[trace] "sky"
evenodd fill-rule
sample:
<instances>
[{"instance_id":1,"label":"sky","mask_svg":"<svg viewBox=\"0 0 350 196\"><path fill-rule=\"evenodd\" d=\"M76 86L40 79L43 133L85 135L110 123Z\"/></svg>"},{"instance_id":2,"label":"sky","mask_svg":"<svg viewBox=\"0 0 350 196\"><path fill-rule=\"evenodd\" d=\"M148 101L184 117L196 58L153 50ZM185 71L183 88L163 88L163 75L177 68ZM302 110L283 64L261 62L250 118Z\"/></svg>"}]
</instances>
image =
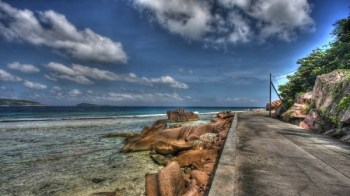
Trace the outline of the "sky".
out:
<instances>
[{"instance_id":1,"label":"sky","mask_svg":"<svg viewBox=\"0 0 350 196\"><path fill-rule=\"evenodd\" d=\"M35 0L31 1L11 0L0 0L0 98L24 99L37 101L49 105L74 105L82 102L120 106L265 106L269 98L269 74L277 75L292 72L298 68L297 60L308 55L311 51L330 42L333 38L331 34L335 21L347 17L350 12L348 0L188 0L73 0ZM286 81L274 81L276 85ZM272 99L277 99L275 94Z\"/></svg>"}]
</instances>

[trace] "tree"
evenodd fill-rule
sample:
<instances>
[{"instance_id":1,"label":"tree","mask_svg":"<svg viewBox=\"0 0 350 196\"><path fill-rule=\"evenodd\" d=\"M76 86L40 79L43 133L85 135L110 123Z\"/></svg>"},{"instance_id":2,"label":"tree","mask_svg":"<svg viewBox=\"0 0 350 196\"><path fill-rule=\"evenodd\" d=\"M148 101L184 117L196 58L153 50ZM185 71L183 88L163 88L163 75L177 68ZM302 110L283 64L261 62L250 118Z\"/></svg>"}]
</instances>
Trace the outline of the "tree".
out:
<instances>
[{"instance_id":1,"label":"tree","mask_svg":"<svg viewBox=\"0 0 350 196\"><path fill-rule=\"evenodd\" d=\"M288 107L292 106L296 98L299 94L311 91L314 85L317 76L323 74L328 73L336 69L350 69L350 15L346 18L338 21L334 24L334 29L332 35L336 38L329 45L322 49L318 48L312 51L312 53L296 62L301 65L296 72L292 75L288 77L288 81L286 84L279 86L279 90L284 101L287 106Z\"/></svg>"}]
</instances>

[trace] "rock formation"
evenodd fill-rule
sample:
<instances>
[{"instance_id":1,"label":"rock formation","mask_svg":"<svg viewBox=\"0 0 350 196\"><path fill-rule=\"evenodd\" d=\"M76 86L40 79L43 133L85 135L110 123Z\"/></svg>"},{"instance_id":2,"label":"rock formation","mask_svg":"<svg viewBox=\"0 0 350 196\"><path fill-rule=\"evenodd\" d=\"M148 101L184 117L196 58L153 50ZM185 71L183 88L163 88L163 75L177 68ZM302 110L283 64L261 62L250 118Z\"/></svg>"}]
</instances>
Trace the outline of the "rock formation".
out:
<instances>
[{"instance_id":1,"label":"rock formation","mask_svg":"<svg viewBox=\"0 0 350 196\"><path fill-rule=\"evenodd\" d=\"M348 127L350 127L350 70L336 70L330 73L317 76L312 92L306 93L298 97L295 104L282 115L283 119L298 125L306 129L316 130L344 141L350 142L350 131Z\"/></svg>"},{"instance_id":2,"label":"rock formation","mask_svg":"<svg viewBox=\"0 0 350 196\"><path fill-rule=\"evenodd\" d=\"M199 116L191 111L185 111L185 110L181 108L173 111L167 111L167 114L168 120L177 122L194 121L199 120Z\"/></svg>"},{"instance_id":3,"label":"rock formation","mask_svg":"<svg viewBox=\"0 0 350 196\"><path fill-rule=\"evenodd\" d=\"M156 121L152 126L144 128L140 135L125 139L125 144L122 150L124 152L130 152L147 150L151 151L150 156L157 164L166 166L156 174L147 174L145 187L146 195L154 196L173 195L203 195L207 189L210 177L214 169L218 156L221 151L234 115L230 112L223 112L216 115L214 120L210 124L206 124L197 126L187 126L172 128L166 128L166 122L163 120Z\"/></svg>"}]
</instances>

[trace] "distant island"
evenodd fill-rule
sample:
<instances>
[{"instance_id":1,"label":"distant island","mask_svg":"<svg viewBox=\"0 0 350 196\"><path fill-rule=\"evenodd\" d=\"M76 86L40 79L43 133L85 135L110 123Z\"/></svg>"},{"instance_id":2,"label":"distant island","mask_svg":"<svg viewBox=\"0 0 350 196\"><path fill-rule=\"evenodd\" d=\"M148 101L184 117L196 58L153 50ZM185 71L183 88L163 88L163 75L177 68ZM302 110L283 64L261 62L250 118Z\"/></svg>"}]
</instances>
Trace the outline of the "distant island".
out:
<instances>
[{"instance_id":1,"label":"distant island","mask_svg":"<svg viewBox=\"0 0 350 196\"><path fill-rule=\"evenodd\" d=\"M47 105L38 102L26 100L9 99L0 99L0 106L45 106Z\"/></svg>"}]
</instances>

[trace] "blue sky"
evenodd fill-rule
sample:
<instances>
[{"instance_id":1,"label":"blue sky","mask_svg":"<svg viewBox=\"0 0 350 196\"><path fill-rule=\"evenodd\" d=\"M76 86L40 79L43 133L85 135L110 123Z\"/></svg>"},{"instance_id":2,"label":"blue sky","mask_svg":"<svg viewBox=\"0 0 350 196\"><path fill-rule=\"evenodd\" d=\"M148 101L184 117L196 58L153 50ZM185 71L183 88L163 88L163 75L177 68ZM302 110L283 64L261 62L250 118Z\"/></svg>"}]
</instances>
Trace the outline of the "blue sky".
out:
<instances>
[{"instance_id":1,"label":"blue sky","mask_svg":"<svg viewBox=\"0 0 350 196\"><path fill-rule=\"evenodd\" d=\"M35 100L50 105L73 105L83 102L127 106L133 105L160 106L264 106L268 100L268 73L278 74L290 72L298 68L296 61L310 53L314 48L321 47L333 39L330 34L335 21L348 16L350 3L346 0L308 0L259 0L255 1L247 0L188 0L105 0L97 1L89 0L61 1L47 0L23 1L0 1L0 97Z\"/></svg>"}]
</instances>

